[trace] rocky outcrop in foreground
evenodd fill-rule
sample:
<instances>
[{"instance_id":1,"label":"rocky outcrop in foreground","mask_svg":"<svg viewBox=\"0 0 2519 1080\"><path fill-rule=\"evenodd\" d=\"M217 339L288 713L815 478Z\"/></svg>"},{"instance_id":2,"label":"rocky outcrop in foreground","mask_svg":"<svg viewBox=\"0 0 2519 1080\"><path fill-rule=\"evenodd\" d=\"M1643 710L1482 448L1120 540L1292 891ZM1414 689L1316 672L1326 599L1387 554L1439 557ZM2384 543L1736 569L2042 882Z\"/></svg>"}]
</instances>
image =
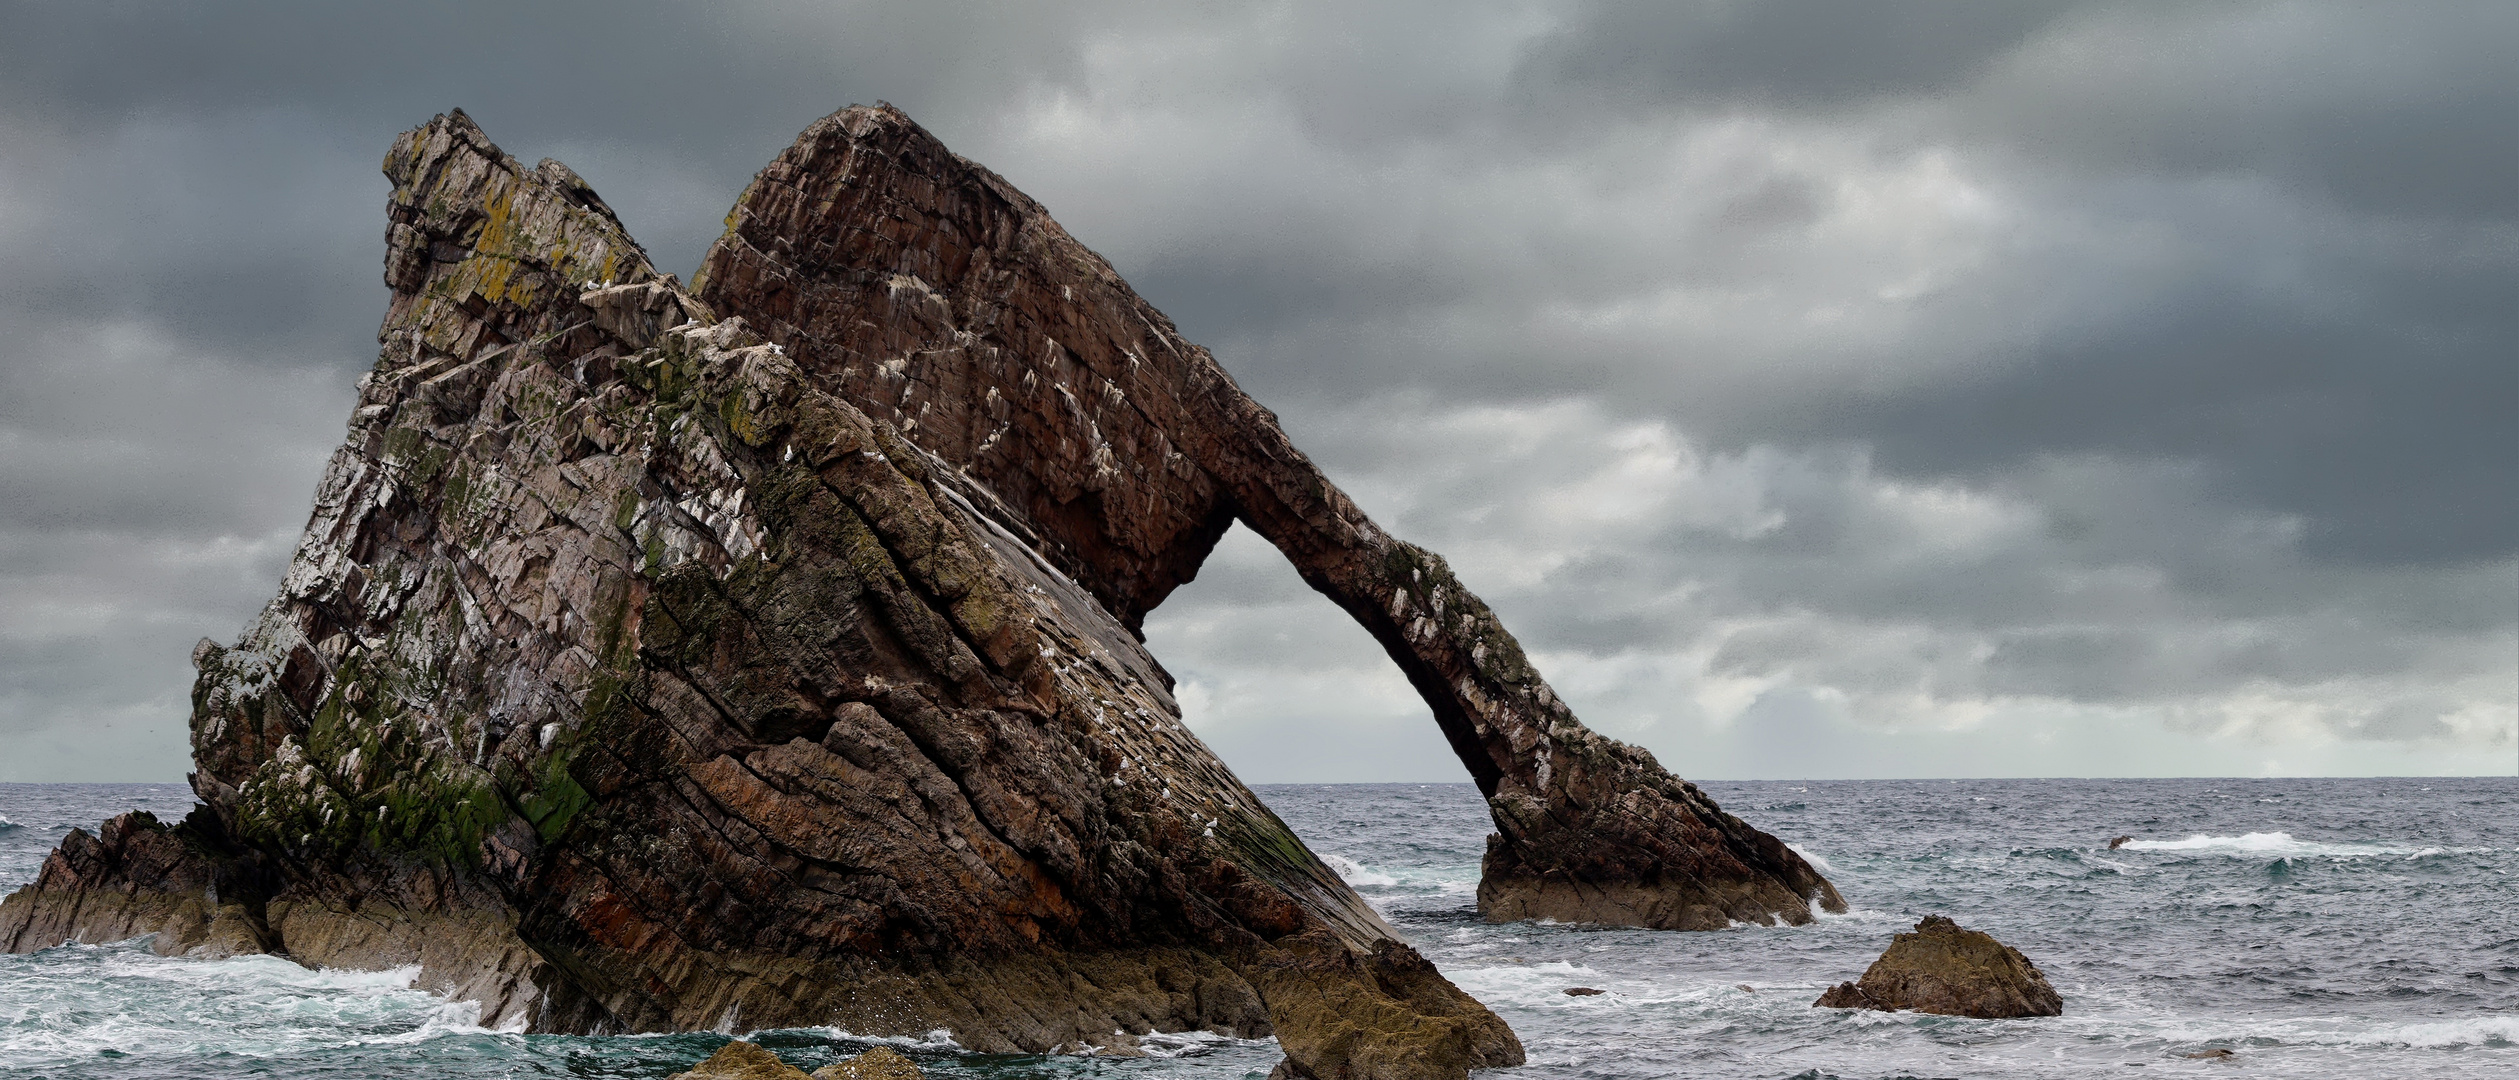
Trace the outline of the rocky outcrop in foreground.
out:
<instances>
[{"instance_id":1,"label":"rocky outcrop in foreground","mask_svg":"<svg viewBox=\"0 0 2519 1080\"><path fill-rule=\"evenodd\" d=\"M1966 930L1945 916L1926 916L1911 932L1896 935L1891 946L1867 969L1858 982L1842 983L1823 994L1812 1007L1902 1010L1981 1018L2007 1018L2062 1015L2062 1000L2041 972L2020 952L1979 931Z\"/></svg>"},{"instance_id":2,"label":"rocky outcrop in foreground","mask_svg":"<svg viewBox=\"0 0 2519 1080\"><path fill-rule=\"evenodd\" d=\"M1642 750L1590 732L1554 693L1492 613L1435 554L1387 535L1292 444L1274 417L1034 202L988 170L955 155L896 109L847 109L810 126L743 194L693 287L717 313L740 316L824 386L993 494L1010 527L1131 630L1176 587L1191 578L1223 532L1238 520L1281 549L1305 579L1373 634L1421 694L1494 814L1478 903L1491 920L1535 918L1686 929L1809 921L1811 904L1844 910L1835 888L1786 845L1738 820Z\"/></svg>"}]
</instances>

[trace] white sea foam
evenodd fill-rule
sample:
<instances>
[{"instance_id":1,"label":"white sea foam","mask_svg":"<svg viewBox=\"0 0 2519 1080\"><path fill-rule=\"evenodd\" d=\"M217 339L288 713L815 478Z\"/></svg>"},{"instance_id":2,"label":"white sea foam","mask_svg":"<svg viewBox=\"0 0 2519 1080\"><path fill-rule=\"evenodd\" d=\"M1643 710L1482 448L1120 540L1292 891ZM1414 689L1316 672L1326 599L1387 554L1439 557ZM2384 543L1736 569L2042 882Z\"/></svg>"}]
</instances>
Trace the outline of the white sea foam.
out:
<instances>
[{"instance_id":1,"label":"white sea foam","mask_svg":"<svg viewBox=\"0 0 2519 1080\"><path fill-rule=\"evenodd\" d=\"M1320 856L1324 862L1347 883L1353 887L1387 887L1401 884L1397 877L1371 869L1341 855L1324 853Z\"/></svg>"},{"instance_id":2,"label":"white sea foam","mask_svg":"<svg viewBox=\"0 0 2519 1080\"><path fill-rule=\"evenodd\" d=\"M1881 908L1856 906L1849 901L1848 910L1841 912L1830 912L1818 906L1812 906L1813 926L1838 926L1868 930L1874 927L1894 927L1903 929L1911 925L1919 916L1915 913Z\"/></svg>"},{"instance_id":3,"label":"white sea foam","mask_svg":"<svg viewBox=\"0 0 2519 1080\"><path fill-rule=\"evenodd\" d=\"M2519 1015L2477 1015L2447 1020L2394 1023L2367 1018L2338 1016L2247 1019L2218 1019L2189 1015L2166 1015L2141 1024L2151 1035L2182 1045L2255 1044L2268 1048L2443 1049L2485 1048L2506 1049L2519 1048ZM2121 1012L2114 1017L2082 1019L2097 1031L2111 1030L2128 1022Z\"/></svg>"},{"instance_id":4,"label":"white sea foam","mask_svg":"<svg viewBox=\"0 0 2519 1080\"><path fill-rule=\"evenodd\" d=\"M1508 1002L1525 1006L1554 1006L1597 1000L1567 996L1563 990L1574 985L1614 990L1601 984L1599 973L1588 967L1560 960L1533 964L1505 964L1449 970L1444 973L1464 991L1485 1003Z\"/></svg>"},{"instance_id":5,"label":"white sea foam","mask_svg":"<svg viewBox=\"0 0 2519 1080\"><path fill-rule=\"evenodd\" d=\"M2120 850L2212 853L2254 858L2291 858L2314 857L2343 858L2390 856L2419 858L2444 854L2484 852L2491 848L2445 848L2386 842L2331 842L2299 840L2283 830L2230 836L2194 834L2180 840L2131 840L2121 846Z\"/></svg>"},{"instance_id":6,"label":"white sea foam","mask_svg":"<svg viewBox=\"0 0 2519 1080\"><path fill-rule=\"evenodd\" d=\"M1796 844L1787 842L1786 846L1796 854L1800 856L1815 869L1824 875L1834 874L1835 870L1828 861Z\"/></svg>"},{"instance_id":7,"label":"white sea foam","mask_svg":"<svg viewBox=\"0 0 2519 1080\"><path fill-rule=\"evenodd\" d=\"M520 1035L518 1030L502 1031L481 1026L481 1003L468 1001L452 1001L439 1005L416 1026L404 1031L377 1033L355 1037L349 1041L352 1046L410 1046L429 1042L451 1035Z\"/></svg>"},{"instance_id":8,"label":"white sea foam","mask_svg":"<svg viewBox=\"0 0 2519 1080\"><path fill-rule=\"evenodd\" d=\"M834 1040L886 1045L899 1048L946 1052L960 1052L965 1049L957 1042L949 1029L934 1029L921 1036L872 1036L855 1034L838 1027L813 1027L794 1030L820 1035Z\"/></svg>"},{"instance_id":9,"label":"white sea foam","mask_svg":"<svg viewBox=\"0 0 2519 1080\"><path fill-rule=\"evenodd\" d=\"M16 1064L72 1063L116 1054L196 1059L217 1055L264 1059L367 1046L410 1046L446 1037L481 1035L479 1005L454 1002L414 989L418 966L376 971L309 969L282 958L258 955L206 961L154 956L144 938L110 945L67 945L7 960L0 973L0 1059Z\"/></svg>"},{"instance_id":10,"label":"white sea foam","mask_svg":"<svg viewBox=\"0 0 2519 1080\"><path fill-rule=\"evenodd\" d=\"M2489 1046L2506 1048L2519 1045L2519 1015L2498 1015L2402 1025L2361 1034L2348 1040L2349 1045L2368 1047L2405 1047L2437 1049Z\"/></svg>"},{"instance_id":11,"label":"white sea foam","mask_svg":"<svg viewBox=\"0 0 2519 1080\"><path fill-rule=\"evenodd\" d=\"M1273 1047L1277 1043L1275 1038L1245 1039L1208 1031L1186 1031L1182 1032L1158 1032L1140 1036L1137 1045L1151 1057L1166 1059L1197 1056L1219 1049L1241 1047Z\"/></svg>"}]
</instances>

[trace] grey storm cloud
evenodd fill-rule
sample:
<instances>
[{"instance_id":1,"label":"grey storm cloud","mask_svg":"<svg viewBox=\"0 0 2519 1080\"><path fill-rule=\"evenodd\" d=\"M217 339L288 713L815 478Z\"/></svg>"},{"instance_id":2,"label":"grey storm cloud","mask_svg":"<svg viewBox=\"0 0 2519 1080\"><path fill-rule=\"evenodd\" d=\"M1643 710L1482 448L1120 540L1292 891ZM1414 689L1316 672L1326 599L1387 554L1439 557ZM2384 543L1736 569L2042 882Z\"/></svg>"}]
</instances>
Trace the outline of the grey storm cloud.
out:
<instances>
[{"instance_id":1,"label":"grey storm cloud","mask_svg":"<svg viewBox=\"0 0 2519 1080\"><path fill-rule=\"evenodd\" d=\"M515 155L559 157L592 181L667 269L688 273L748 176L817 115L885 98L1033 194L1231 368L1386 526L1449 554L1587 719L1698 776L2508 770L2519 720L2519 176L2519 10L2505 4L1766 2L1167 5L57 3L9 0L0 32L0 742L0 778L171 778L182 771L189 643L232 636L276 584L382 311L380 154L395 133L460 104ZM1423 707L1373 645L1245 533L1147 624L1200 731L1253 780L1458 779Z\"/></svg>"}]
</instances>

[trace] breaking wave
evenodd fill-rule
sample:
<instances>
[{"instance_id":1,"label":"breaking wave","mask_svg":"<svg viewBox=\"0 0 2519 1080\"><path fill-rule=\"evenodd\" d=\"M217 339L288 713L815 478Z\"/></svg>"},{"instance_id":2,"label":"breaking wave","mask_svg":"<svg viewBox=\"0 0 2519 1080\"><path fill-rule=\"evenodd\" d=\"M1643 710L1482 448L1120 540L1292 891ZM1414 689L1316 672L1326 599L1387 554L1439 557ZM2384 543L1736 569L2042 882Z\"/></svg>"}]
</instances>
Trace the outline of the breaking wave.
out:
<instances>
[{"instance_id":1,"label":"breaking wave","mask_svg":"<svg viewBox=\"0 0 2519 1080\"><path fill-rule=\"evenodd\" d=\"M1344 856L1324 853L1319 856L1339 877L1352 887L1388 887L1400 884L1399 879L1392 875L1371 869Z\"/></svg>"},{"instance_id":2,"label":"breaking wave","mask_svg":"<svg viewBox=\"0 0 2519 1080\"><path fill-rule=\"evenodd\" d=\"M1831 875L1836 873L1835 868L1824 859L1796 844L1787 842L1786 846L1823 875Z\"/></svg>"},{"instance_id":3,"label":"breaking wave","mask_svg":"<svg viewBox=\"0 0 2519 1080\"><path fill-rule=\"evenodd\" d=\"M110 945L68 945L0 959L0 1059L23 1065L58 1064L126 1057L197 1059L215 1054L263 1060L364 1047L405 1047L451 1035L481 1035L478 1004L453 1002L412 988L420 969L415 966L382 971L313 970L281 958L255 955L208 961L157 957L142 939Z\"/></svg>"},{"instance_id":4,"label":"breaking wave","mask_svg":"<svg viewBox=\"0 0 2519 1080\"><path fill-rule=\"evenodd\" d=\"M2305 858L2312 857L2343 858L2390 856L2418 858L2447 854L2465 854L2492 850L2488 848L2448 848L2379 842L2331 842L2299 840L2286 831L2252 832L2236 836L2194 834L2180 840L2132 840L2122 845L2120 850L2206 853L2261 858Z\"/></svg>"}]
</instances>

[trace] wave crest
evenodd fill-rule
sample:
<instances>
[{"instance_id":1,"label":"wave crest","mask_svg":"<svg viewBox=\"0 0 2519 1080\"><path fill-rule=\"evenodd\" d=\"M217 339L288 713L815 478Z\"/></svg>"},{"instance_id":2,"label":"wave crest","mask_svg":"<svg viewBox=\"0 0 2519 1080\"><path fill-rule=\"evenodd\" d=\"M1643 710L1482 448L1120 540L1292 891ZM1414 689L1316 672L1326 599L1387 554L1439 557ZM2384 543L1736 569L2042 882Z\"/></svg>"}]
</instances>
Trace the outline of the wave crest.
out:
<instances>
[{"instance_id":1,"label":"wave crest","mask_svg":"<svg viewBox=\"0 0 2519 1080\"><path fill-rule=\"evenodd\" d=\"M2491 851L2488 847L2451 849L2394 842L2333 842L2301 840L2284 831L2246 833L2238 836L2194 834L2180 840L2131 840L2122 845L2120 850L2206 853L2255 858L2288 858L2311 857L2345 858L2387 856L2417 858Z\"/></svg>"},{"instance_id":2,"label":"wave crest","mask_svg":"<svg viewBox=\"0 0 2519 1080\"><path fill-rule=\"evenodd\" d=\"M1386 887L1399 885L1399 880L1395 876L1371 869L1343 856L1325 853L1320 856L1324 863L1343 880L1352 887Z\"/></svg>"}]
</instances>

